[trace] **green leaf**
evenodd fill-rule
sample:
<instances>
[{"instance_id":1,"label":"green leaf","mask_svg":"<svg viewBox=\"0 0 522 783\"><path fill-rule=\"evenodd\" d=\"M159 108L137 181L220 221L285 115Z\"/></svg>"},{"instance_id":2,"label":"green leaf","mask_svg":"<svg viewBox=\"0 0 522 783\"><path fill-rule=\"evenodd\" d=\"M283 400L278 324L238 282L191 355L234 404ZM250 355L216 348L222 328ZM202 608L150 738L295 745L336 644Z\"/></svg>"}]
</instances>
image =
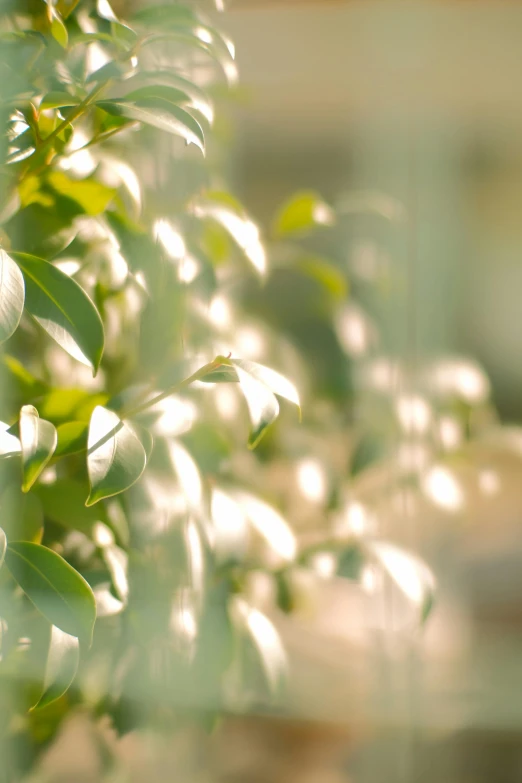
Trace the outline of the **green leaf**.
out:
<instances>
[{"instance_id":1,"label":"green leaf","mask_svg":"<svg viewBox=\"0 0 522 783\"><path fill-rule=\"evenodd\" d=\"M238 366L236 369L241 389L246 401L252 425L248 441L249 448L254 449L265 433L268 426L274 422L279 413L279 406L276 398L267 386L258 380L245 370Z\"/></svg>"},{"instance_id":2,"label":"green leaf","mask_svg":"<svg viewBox=\"0 0 522 783\"><path fill-rule=\"evenodd\" d=\"M0 497L0 517L4 531L10 540L19 540L30 541L34 543L40 543L43 533L44 514L41 502L37 495L33 492L27 494L23 492L19 486L12 484L7 486Z\"/></svg>"},{"instance_id":3,"label":"green leaf","mask_svg":"<svg viewBox=\"0 0 522 783\"><path fill-rule=\"evenodd\" d=\"M142 71L139 78L149 79L156 85L162 85L169 86L176 89L189 97L191 107L199 112L206 118L209 123L213 123L214 114L214 110L212 102L207 93L194 83L186 79L171 71Z\"/></svg>"},{"instance_id":4,"label":"green leaf","mask_svg":"<svg viewBox=\"0 0 522 783\"><path fill-rule=\"evenodd\" d=\"M6 534L2 528L0 528L0 567L2 566L6 552L7 542Z\"/></svg>"},{"instance_id":5,"label":"green leaf","mask_svg":"<svg viewBox=\"0 0 522 783\"><path fill-rule=\"evenodd\" d=\"M55 453L55 457L63 457L67 455L78 453L87 449L88 423L84 421L73 421L60 425L57 429L58 444Z\"/></svg>"},{"instance_id":6,"label":"green leaf","mask_svg":"<svg viewBox=\"0 0 522 783\"><path fill-rule=\"evenodd\" d=\"M93 412L89 427L87 464L91 489L86 505L90 506L104 498L110 497L126 490L137 481L145 469L147 458L145 449L132 426L127 422L122 420L113 412L101 406L97 406Z\"/></svg>"},{"instance_id":7,"label":"green leaf","mask_svg":"<svg viewBox=\"0 0 522 783\"><path fill-rule=\"evenodd\" d=\"M61 16L65 19L70 15L80 0L58 0L56 4L56 8L58 12Z\"/></svg>"},{"instance_id":8,"label":"green leaf","mask_svg":"<svg viewBox=\"0 0 522 783\"><path fill-rule=\"evenodd\" d=\"M431 570L418 556L389 542L376 540L365 543L365 547L371 555L388 575L398 588L413 605L418 606L421 620L424 622L433 606L436 586L436 580Z\"/></svg>"},{"instance_id":9,"label":"green leaf","mask_svg":"<svg viewBox=\"0 0 522 783\"><path fill-rule=\"evenodd\" d=\"M142 99L138 102L128 102L122 99L98 101L97 105L105 111L116 116L122 116L132 120L140 122L181 137L189 143L193 143L204 152L204 136L201 126L188 112L161 98Z\"/></svg>"},{"instance_id":10,"label":"green leaf","mask_svg":"<svg viewBox=\"0 0 522 783\"><path fill-rule=\"evenodd\" d=\"M15 331L18 326L23 311L25 294L24 279L17 265L4 250L0 250L0 343L6 341Z\"/></svg>"},{"instance_id":11,"label":"green leaf","mask_svg":"<svg viewBox=\"0 0 522 783\"><path fill-rule=\"evenodd\" d=\"M335 214L332 208L317 194L311 191L304 191L293 196L281 209L275 218L274 231L276 235L281 237L305 233L319 226L327 226L335 224Z\"/></svg>"},{"instance_id":12,"label":"green leaf","mask_svg":"<svg viewBox=\"0 0 522 783\"><path fill-rule=\"evenodd\" d=\"M275 371L260 364L240 359L229 359L222 357L223 365L217 370L207 375L203 380L207 382L232 382L239 379L240 386L247 403L252 424L252 428L249 439L249 447L253 450L265 432L267 427L277 418L279 411L279 405L274 395L285 398L297 406L301 417L299 396L296 388L289 380Z\"/></svg>"},{"instance_id":13,"label":"green leaf","mask_svg":"<svg viewBox=\"0 0 522 783\"><path fill-rule=\"evenodd\" d=\"M22 490L27 493L51 458L57 445L57 433L53 424L39 417L38 411L32 405L26 405L21 408L19 424L19 433L22 455L22 469L23 475Z\"/></svg>"},{"instance_id":14,"label":"green leaf","mask_svg":"<svg viewBox=\"0 0 522 783\"><path fill-rule=\"evenodd\" d=\"M41 501L46 517L69 530L78 530L90 537L92 533L94 524L100 520L105 521L104 509L99 506L95 508L85 507L85 500L88 490L85 483L69 478L62 478L52 484L39 484L34 491Z\"/></svg>"},{"instance_id":15,"label":"green leaf","mask_svg":"<svg viewBox=\"0 0 522 783\"><path fill-rule=\"evenodd\" d=\"M79 641L77 637L64 632L53 624L52 629L44 679L43 692L35 708L40 709L47 706L60 697L68 690L76 675L79 663L80 650Z\"/></svg>"},{"instance_id":16,"label":"green leaf","mask_svg":"<svg viewBox=\"0 0 522 783\"><path fill-rule=\"evenodd\" d=\"M50 622L64 632L76 637L90 645L96 614L96 608L94 596L90 587L83 577L59 555L53 551L40 545L27 542L9 542L5 556L5 562L13 577L35 606Z\"/></svg>"},{"instance_id":17,"label":"green leaf","mask_svg":"<svg viewBox=\"0 0 522 783\"><path fill-rule=\"evenodd\" d=\"M140 101L141 99L158 98L162 99L174 104L180 104L190 102L190 96L186 93L179 89L169 85L154 84L141 87L134 90L124 96L123 100L133 102Z\"/></svg>"},{"instance_id":18,"label":"green leaf","mask_svg":"<svg viewBox=\"0 0 522 783\"><path fill-rule=\"evenodd\" d=\"M49 109L62 108L69 108L78 104L79 100L65 92L53 91L44 95L38 109L41 111Z\"/></svg>"},{"instance_id":19,"label":"green leaf","mask_svg":"<svg viewBox=\"0 0 522 783\"><path fill-rule=\"evenodd\" d=\"M259 274L264 275L267 270L266 252L260 237L259 229L237 201L227 193L212 192L192 202L192 211L196 217L207 218L221 225L232 238Z\"/></svg>"},{"instance_id":20,"label":"green leaf","mask_svg":"<svg viewBox=\"0 0 522 783\"><path fill-rule=\"evenodd\" d=\"M81 287L72 279L47 261L25 253L12 253L24 274L26 290L26 308L47 333L74 358L87 365L91 365L96 374L101 360L104 344L104 333L102 321L95 306Z\"/></svg>"},{"instance_id":21,"label":"green leaf","mask_svg":"<svg viewBox=\"0 0 522 783\"><path fill-rule=\"evenodd\" d=\"M259 678L255 675L261 675L260 685L268 691L268 695L273 697L278 694L286 680L288 665L287 656L278 631L269 618L257 609L249 605L245 599L239 596L234 596L231 602L231 614L236 632L238 632L241 643L240 648L240 654L236 664L241 670L237 672L239 693L248 691Z\"/></svg>"},{"instance_id":22,"label":"green leaf","mask_svg":"<svg viewBox=\"0 0 522 783\"><path fill-rule=\"evenodd\" d=\"M285 377L272 369L257 363L241 359L230 359L234 366L241 369L265 385L275 394L286 399L296 405L300 412L300 403L298 391L294 385Z\"/></svg>"},{"instance_id":23,"label":"green leaf","mask_svg":"<svg viewBox=\"0 0 522 783\"><path fill-rule=\"evenodd\" d=\"M51 24L51 33L53 37L62 48L67 48L68 42L68 34L67 29L63 21L57 12L53 8L53 16Z\"/></svg>"},{"instance_id":24,"label":"green leaf","mask_svg":"<svg viewBox=\"0 0 522 783\"><path fill-rule=\"evenodd\" d=\"M70 420L85 421L89 421L92 411L96 405L106 403L107 395L90 393L82 389L74 388L60 388L53 389L39 400L39 409L42 416L56 424L62 424Z\"/></svg>"},{"instance_id":25,"label":"green leaf","mask_svg":"<svg viewBox=\"0 0 522 783\"><path fill-rule=\"evenodd\" d=\"M55 191L62 195L72 199L78 203L88 215L96 216L105 212L107 208L116 195L116 191L93 179L85 179L77 180L69 178L64 172L58 171L52 171L47 176L47 181Z\"/></svg>"}]
</instances>

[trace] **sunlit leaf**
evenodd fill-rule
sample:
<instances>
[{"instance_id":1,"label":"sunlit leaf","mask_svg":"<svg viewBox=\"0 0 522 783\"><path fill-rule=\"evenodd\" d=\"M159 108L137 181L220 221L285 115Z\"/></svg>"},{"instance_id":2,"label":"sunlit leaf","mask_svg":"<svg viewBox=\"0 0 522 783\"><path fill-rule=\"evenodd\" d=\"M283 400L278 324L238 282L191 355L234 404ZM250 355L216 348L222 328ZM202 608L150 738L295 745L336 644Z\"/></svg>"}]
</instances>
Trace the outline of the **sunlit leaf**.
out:
<instances>
[{"instance_id":1,"label":"sunlit leaf","mask_svg":"<svg viewBox=\"0 0 522 783\"><path fill-rule=\"evenodd\" d=\"M35 319L53 339L73 357L84 364L91 365L96 373L100 363L104 345L104 331L100 316L94 305L82 288L72 279L47 261L25 253L14 254L24 276L26 289L26 308Z\"/></svg>"},{"instance_id":2,"label":"sunlit leaf","mask_svg":"<svg viewBox=\"0 0 522 783\"><path fill-rule=\"evenodd\" d=\"M178 441L170 441L168 445L170 458L175 471L182 491L189 507L196 511L200 511L203 498L203 489L201 476L198 467L189 452Z\"/></svg>"},{"instance_id":3,"label":"sunlit leaf","mask_svg":"<svg viewBox=\"0 0 522 783\"><path fill-rule=\"evenodd\" d=\"M57 437L56 430L53 424L39 417L38 411L32 405L26 405L21 408L19 423L19 432L22 455L22 467L23 475L22 488L24 492L28 492L53 455L57 444Z\"/></svg>"},{"instance_id":4,"label":"sunlit leaf","mask_svg":"<svg viewBox=\"0 0 522 783\"><path fill-rule=\"evenodd\" d=\"M86 450L87 446L88 428L88 423L84 421L73 421L60 425L57 429L57 434L58 440L55 452L55 457L62 457L68 455L77 453L81 451Z\"/></svg>"},{"instance_id":5,"label":"sunlit leaf","mask_svg":"<svg viewBox=\"0 0 522 783\"><path fill-rule=\"evenodd\" d=\"M234 359L230 360L235 367L239 368L266 386L275 394L286 399L296 405L300 411L300 404L299 395L295 386L285 377L272 369L257 363L241 359Z\"/></svg>"},{"instance_id":6,"label":"sunlit leaf","mask_svg":"<svg viewBox=\"0 0 522 783\"><path fill-rule=\"evenodd\" d=\"M296 194L282 208L277 215L274 224L274 231L279 236L287 236L305 233L318 226L329 226L335 222L335 214L332 208L315 192L307 191Z\"/></svg>"},{"instance_id":7,"label":"sunlit leaf","mask_svg":"<svg viewBox=\"0 0 522 783\"><path fill-rule=\"evenodd\" d=\"M199 86L171 71L143 71L140 75L141 78L149 79L154 85L162 85L169 86L179 91L188 97L190 106L201 113L205 117L209 123L213 123L214 114L214 110L212 102L210 98Z\"/></svg>"},{"instance_id":8,"label":"sunlit leaf","mask_svg":"<svg viewBox=\"0 0 522 783\"><path fill-rule=\"evenodd\" d=\"M35 708L40 709L47 706L60 697L68 690L76 675L79 663L80 648L78 637L64 632L54 624L51 632L50 645L47 657L43 691L42 695Z\"/></svg>"},{"instance_id":9,"label":"sunlit leaf","mask_svg":"<svg viewBox=\"0 0 522 783\"><path fill-rule=\"evenodd\" d=\"M57 108L68 108L78 104L79 100L75 98L71 95L65 92L54 91L45 94L39 106L40 111Z\"/></svg>"},{"instance_id":10,"label":"sunlit leaf","mask_svg":"<svg viewBox=\"0 0 522 783\"><path fill-rule=\"evenodd\" d=\"M4 531L10 540L16 541L20 540L40 543L43 532L44 515L41 501L34 492L24 493L18 485L8 485L0 496L0 517Z\"/></svg>"},{"instance_id":11,"label":"sunlit leaf","mask_svg":"<svg viewBox=\"0 0 522 783\"><path fill-rule=\"evenodd\" d=\"M435 577L427 565L416 555L386 541L368 541L365 546L378 563L388 574L407 599L419 608L421 619L425 620L433 605L436 585Z\"/></svg>"},{"instance_id":12,"label":"sunlit leaf","mask_svg":"<svg viewBox=\"0 0 522 783\"><path fill-rule=\"evenodd\" d=\"M51 33L53 37L59 44L63 49L67 48L68 42L68 34L67 29L63 21L57 12L53 10L53 18L51 24Z\"/></svg>"},{"instance_id":13,"label":"sunlit leaf","mask_svg":"<svg viewBox=\"0 0 522 783\"><path fill-rule=\"evenodd\" d=\"M93 533L94 541L101 551L105 563L109 572L114 589L119 599L123 602L127 600L129 590L127 573L128 565L128 558L126 552L115 544L114 535L108 526L100 522L96 522Z\"/></svg>"},{"instance_id":14,"label":"sunlit leaf","mask_svg":"<svg viewBox=\"0 0 522 783\"><path fill-rule=\"evenodd\" d=\"M120 99L98 101L97 105L110 114L126 117L129 119L141 122L185 139L188 143L192 143L204 150L204 137L202 129L198 122L186 111L162 98L143 98L138 101L130 102Z\"/></svg>"},{"instance_id":15,"label":"sunlit leaf","mask_svg":"<svg viewBox=\"0 0 522 783\"><path fill-rule=\"evenodd\" d=\"M252 427L249 435L248 444L251 449L255 448L265 433L267 428L275 421L279 413L279 405L275 396L266 385L238 366L236 369L241 390L245 398L250 416Z\"/></svg>"},{"instance_id":16,"label":"sunlit leaf","mask_svg":"<svg viewBox=\"0 0 522 783\"><path fill-rule=\"evenodd\" d=\"M17 265L4 250L0 250L0 344L8 339L15 331L19 323L23 310L25 293L23 277Z\"/></svg>"},{"instance_id":17,"label":"sunlit leaf","mask_svg":"<svg viewBox=\"0 0 522 783\"><path fill-rule=\"evenodd\" d=\"M212 535L212 543L219 560L224 562L242 560L247 550L249 527L245 513L240 503L224 491L214 486L212 490L211 501Z\"/></svg>"},{"instance_id":18,"label":"sunlit leaf","mask_svg":"<svg viewBox=\"0 0 522 783\"><path fill-rule=\"evenodd\" d=\"M244 641L250 640L258 656L258 662L264 674L270 695L274 696L279 692L286 678L288 666L287 656L278 631L268 617L257 609L249 605L247 601L239 596L235 596L232 603L231 610L236 630L240 630L240 635L244 637ZM244 666L243 676L248 682L239 684L248 687L249 674L248 666Z\"/></svg>"},{"instance_id":19,"label":"sunlit leaf","mask_svg":"<svg viewBox=\"0 0 522 783\"><path fill-rule=\"evenodd\" d=\"M248 492L237 490L231 494L239 503L253 529L266 541L273 552L284 562L291 562L295 558L297 550L296 538L289 524L279 512L266 502Z\"/></svg>"},{"instance_id":20,"label":"sunlit leaf","mask_svg":"<svg viewBox=\"0 0 522 783\"><path fill-rule=\"evenodd\" d=\"M153 98L160 98L174 104L183 104L190 100L189 95L178 88L168 85L154 84L140 87L128 93L124 96L124 100L132 102L138 101L142 99Z\"/></svg>"},{"instance_id":21,"label":"sunlit leaf","mask_svg":"<svg viewBox=\"0 0 522 783\"><path fill-rule=\"evenodd\" d=\"M267 270L266 252L260 237L259 228L249 217L236 200L227 193L212 192L192 203L192 211L198 217L208 218L220 224L233 239L259 274L264 275Z\"/></svg>"},{"instance_id":22,"label":"sunlit leaf","mask_svg":"<svg viewBox=\"0 0 522 783\"><path fill-rule=\"evenodd\" d=\"M63 19L66 19L78 4L81 0L57 0L56 9Z\"/></svg>"},{"instance_id":23,"label":"sunlit leaf","mask_svg":"<svg viewBox=\"0 0 522 783\"><path fill-rule=\"evenodd\" d=\"M91 588L79 573L54 551L37 544L26 542L9 542L5 556L5 563L14 578L38 610L53 624L66 633L73 635L90 645L96 613L95 601Z\"/></svg>"},{"instance_id":24,"label":"sunlit leaf","mask_svg":"<svg viewBox=\"0 0 522 783\"><path fill-rule=\"evenodd\" d=\"M102 499L125 491L137 481L145 468L147 459L146 452L132 425L122 420L113 412L101 406L97 406L93 412L89 426L87 463L91 489L86 505L90 506Z\"/></svg>"},{"instance_id":25,"label":"sunlit leaf","mask_svg":"<svg viewBox=\"0 0 522 783\"><path fill-rule=\"evenodd\" d=\"M108 395L98 394L92 394L82 389L76 388L59 388L50 390L39 402L39 409L42 416L47 419L59 424L72 420L79 421L89 421L92 412L97 404L105 404Z\"/></svg>"},{"instance_id":26,"label":"sunlit leaf","mask_svg":"<svg viewBox=\"0 0 522 783\"><path fill-rule=\"evenodd\" d=\"M85 179L77 180L69 178L64 172L58 171L52 171L47 176L47 181L53 189L62 195L72 199L81 205L86 214L94 216L98 215L104 212L115 197L116 191L93 179Z\"/></svg>"},{"instance_id":27,"label":"sunlit leaf","mask_svg":"<svg viewBox=\"0 0 522 783\"><path fill-rule=\"evenodd\" d=\"M116 41L126 47L132 47L135 43L137 39L137 35L131 28L124 24L118 19L108 1L109 0L98 0L97 5L97 10L99 15L111 23L111 32Z\"/></svg>"}]
</instances>

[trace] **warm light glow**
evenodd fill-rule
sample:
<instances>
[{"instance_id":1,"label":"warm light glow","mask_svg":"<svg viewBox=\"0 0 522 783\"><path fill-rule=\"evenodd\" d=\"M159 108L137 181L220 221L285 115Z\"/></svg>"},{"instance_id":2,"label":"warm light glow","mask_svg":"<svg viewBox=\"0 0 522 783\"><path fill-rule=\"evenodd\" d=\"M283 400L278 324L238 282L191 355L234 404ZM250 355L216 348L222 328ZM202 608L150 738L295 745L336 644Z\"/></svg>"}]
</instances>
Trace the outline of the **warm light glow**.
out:
<instances>
[{"instance_id":1,"label":"warm light glow","mask_svg":"<svg viewBox=\"0 0 522 783\"><path fill-rule=\"evenodd\" d=\"M426 432L430 426L432 418L432 413L431 408L424 398L417 395L402 395L396 400L395 407L397 416L401 425L406 432L413 432L421 434Z\"/></svg>"},{"instance_id":2,"label":"warm light glow","mask_svg":"<svg viewBox=\"0 0 522 783\"><path fill-rule=\"evenodd\" d=\"M212 299L209 309L209 317L214 325L220 328L225 328L230 326L232 322L232 315L230 305L228 301L225 297L218 295Z\"/></svg>"},{"instance_id":3,"label":"warm light glow","mask_svg":"<svg viewBox=\"0 0 522 783\"><path fill-rule=\"evenodd\" d=\"M322 552L314 555L310 560L310 565L317 575L324 579L332 578L335 574L337 569L337 559L331 552Z\"/></svg>"},{"instance_id":4,"label":"warm light glow","mask_svg":"<svg viewBox=\"0 0 522 783\"><path fill-rule=\"evenodd\" d=\"M296 467L296 475L299 488L304 498L313 503L321 503L325 501L327 492L327 484L324 470L319 461L310 458L301 460Z\"/></svg>"},{"instance_id":5,"label":"warm light glow","mask_svg":"<svg viewBox=\"0 0 522 783\"><path fill-rule=\"evenodd\" d=\"M442 416L439 420L438 425L439 437L444 447L449 450L456 448L461 444L463 437L462 428L458 419L448 416Z\"/></svg>"},{"instance_id":6,"label":"warm light glow","mask_svg":"<svg viewBox=\"0 0 522 783\"><path fill-rule=\"evenodd\" d=\"M200 27L194 28L194 33L199 40L206 44L213 44L213 37L211 33L207 29Z\"/></svg>"},{"instance_id":7,"label":"warm light glow","mask_svg":"<svg viewBox=\"0 0 522 783\"><path fill-rule=\"evenodd\" d=\"M397 461L402 471L407 472L418 472L425 469L429 465L431 457L430 451L423 443L406 442L399 445L397 452Z\"/></svg>"},{"instance_id":8,"label":"warm light glow","mask_svg":"<svg viewBox=\"0 0 522 783\"><path fill-rule=\"evenodd\" d=\"M423 488L428 497L438 506L450 511L456 511L463 507L464 501L464 497L463 490L453 474L447 468L439 466L434 466L426 475L423 481Z\"/></svg>"},{"instance_id":9,"label":"warm light glow","mask_svg":"<svg viewBox=\"0 0 522 783\"><path fill-rule=\"evenodd\" d=\"M316 202L313 208L313 212L312 216L315 223L323 225L333 225L335 222L335 214L331 207L329 207L326 203L322 202Z\"/></svg>"},{"instance_id":10,"label":"warm light glow","mask_svg":"<svg viewBox=\"0 0 522 783\"><path fill-rule=\"evenodd\" d=\"M59 162L59 166L64 170L71 171L79 177L85 177L91 174L95 170L97 163L89 149L81 149L90 139L83 130L75 128L73 136L68 146L69 153L66 157L62 157Z\"/></svg>"},{"instance_id":11,"label":"warm light glow","mask_svg":"<svg viewBox=\"0 0 522 783\"><path fill-rule=\"evenodd\" d=\"M235 352L240 356L254 360L260 360L263 356L266 348L264 338L260 330L254 327L245 326L236 330L235 337Z\"/></svg>"},{"instance_id":12,"label":"warm light glow","mask_svg":"<svg viewBox=\"0 0 522 783\"><path fill-rule=\"evenodd\" d=\"M374 360L365 366L364 379L369 386L382 393L389 393L395 391L399 386L402 380L402 371L398 362L383 357Z\"/></svg>"},{"instance_id":13,"label":"warm light glow","mask_svg":"<svg viewBox=\"0 0 522 783\"><path fill-rule=\"evenodd\" d=\"M108 526L100 522L96 522L93 527L93 540L97 547L102 548L108 547L114 545L114 535Z\"/></svg>"},{"instance_id":14,"label":"warm light glow","mask_svg":"<svg viewBox=\"0 0 522 783\"><path fill-rule=\"evenodd\" d=\"M485 469L480 471L478 481L479 487L483 494L491 496L497 494L500 490L500 478L497 472L491 469Z\"/></svg>"},{"instance_id":15,"label":"warm light glow","mask_svg":"<svg viewBox=\"0 0 522 783\"><path fill-rule=\"evenodd\" d=\"M153 426L153 429L156 434L169 437L178 436L190 430L198 415L198 410L193 401L181 398L174 395L163 400L151 409L155 412L161 412L161 414Z\"/></svg>"},{"instance_id":16,"label":"warm light glow","mask_svg":"<svg viewBox=\"0 0 522 783\"><path fill-rule=\"evenodd\" d=\"M224 556L242 556L246 548L248 531L246 518L240 504L219 488L213 488L211 499L211 512L216 550Z\"/></svg>"},{"instance_id":17,"label":"warm light glow","mask_svg":"<svg viewBox=\"0 0 522 783\"><path fill-rule=\"evenodd\" d=\"M187 254L180 263L178 276L180 281L184 283L189 284L195 280L200 271L200 265L198 261L194 256Z\"/></svg>"},{"instance_id":18,"label":"warm light glow","mask_svg":"<svg viewBox=\"0 0 522 783\"><path fill-rule=\"evenodd\" d=\"M367 508L359 502L349 502L343 513L337 520L335 524L335 531L336 535L342 537L354 535L357 536L365 534L369 532L373 529L374 525L373 521Z\"/></svg>"},{"instance_id":19,"label":"warm light glow","mask_svg":"<svg viewBox=\"0 0 522 783\"><path fill-rule=\"evenodd\" d=\"M337 319L337 332L341 345L348 355L355 357L363 356L368 350L371 344L374 340L374 330L366 316L358 307L351 305L344 308Z\"/></svg>"},{"instance_id":20,"label":"warm light glow","mask_svg":"<svg viewBox=\"0 0 522 783\"><path fill-rule=\"evenodd\" d=\"M235 419L238 414L240 407L238 396L236 390L229 384L216 384L214 391L214 399L217 410L221 418L228 421Z\"/></svg>"},{"instance_id":21,"label":"warm light glow","mask_svg":"<svg viewBox=\"0 0 522 783\"><path fill-rule=\"evenodd\" d=\"M442 394L458 396L469 404L479 404L486 401L490 394L490 384L488 378L478 364L466 359L447 359L437 364L432 372L432 378L435 388Z\"/></svg>"},{"instance_id":22,"label":"warm light glow","mask_svg":"<svg viewBox=\"0 0 522 783\"><path fill-rule=\"evenodd\" d=\"M167 219L161 218L154 222L153 229L153 235L155 240L159 242L170 259L178 261L185 257L186 251L185 242L180 234Z\"/></svg>"}]
</instances>

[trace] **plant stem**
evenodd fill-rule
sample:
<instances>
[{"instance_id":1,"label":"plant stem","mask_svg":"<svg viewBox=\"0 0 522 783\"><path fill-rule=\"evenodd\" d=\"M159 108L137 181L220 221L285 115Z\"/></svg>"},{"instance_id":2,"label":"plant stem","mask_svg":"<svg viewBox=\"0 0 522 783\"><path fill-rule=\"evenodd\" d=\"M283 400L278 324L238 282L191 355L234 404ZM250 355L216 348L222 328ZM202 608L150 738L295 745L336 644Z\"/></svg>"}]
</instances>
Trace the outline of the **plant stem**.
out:
<instances>
[{"instance_id":1,"label":"plant stem","mask_svg":"<svg viewBox=\"0 0 522 783\"><path fill-rule=\"evenodd\" d=\"M175 393L185 388L194 382L201 379L219 367L223 362L219 359L214 359L212 362L208 363L187 378L165 390L151 399L128 409L123 409L119 414L121 419L127 418L136 415L160 402Z\"/></svg>"},{"instance_id":2,"label":"plant stem","mask_svg":"<svg viewBox=\"0 0 522 783\"><path fill-rule=\"evenodd\" d=\"M28 165L19 180L23 180L34 167L31 163L33 160L33 164L38 162L43 152L49 147L52 142L61 132L75 121L95 99L100 93L109 83L111 79L106 79L94 87L91 91L70 113L46 138L41 140L41 142L33 154L28 160Z\"/></svg>"}]
</instances>

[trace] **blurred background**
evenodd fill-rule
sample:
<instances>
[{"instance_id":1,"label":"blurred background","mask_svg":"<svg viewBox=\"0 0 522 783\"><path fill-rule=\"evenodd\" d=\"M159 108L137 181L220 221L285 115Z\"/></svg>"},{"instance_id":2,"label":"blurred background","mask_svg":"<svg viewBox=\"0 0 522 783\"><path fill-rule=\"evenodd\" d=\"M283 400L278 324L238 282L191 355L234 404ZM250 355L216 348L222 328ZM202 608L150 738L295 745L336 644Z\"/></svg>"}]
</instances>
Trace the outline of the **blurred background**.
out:
<instances>
[{"instance_id":1,"label":"blurred background","mask_svg":"<svg viewBox=\"0 0 522 783\"><path fill-rule=\"evenodd\" d=\"M470 356L481 364L491 383L492 396L503 422L519 422L522 415L522 338L520 302L522 287L522 104L516 75L522 71L522 6L512 2L282 2L238 0L229 3L226 26L237 47L242 104L236 108L229 162L233 184L254 214L268 219L274 205L299 188L316 189L331 201L349 192L379 193L404 205L408 219L390 227L375 219L354 215L333 240L339 262L349 267L352 288L367 305L378 326L383 352L402 361L421 364L447 355ZM522 660L521 563L522 493L518 487L522 464L504 442L468 449L469 464L456 466L465 501L455 515L451 499L434 514L417 506L406 534L400 514L380 527L414 545L430 539L423 549L441 584L439 600L425 631L408 646L408 652L358 634L365 610L347 601L333 609L333 597L324 597L322 633L337 640L295 641L304 661L299 691L313 719L322 718L312 743L304 730L297 743L304 768L289 770L284 780L453 781L522 781ZM335 732L340 724L346 727L344 742ZM392 612L386 612L384 624L393 625ZM330 736L324 726L329 719L334 724ZM394 269L383 284L383 269Z\"/></svg>"},{"instance_id":2,"label":"blurred background","mask_svg":"<svg viewBox=\"0 0 522 783\"><path fill-rule=\"evenodd\" d=\"M359 581L331 576L339 564L330 552L317 551L310 577L302 568L293 573L294 615L265 608L281 637L288 660L288 688L277 706L251 700L247 709L229 710L213 733L181 732L166 742L154 732L117 739L109 726L103 739L123 759L126 772L109 780L162 780L240 783L512 783L522 781L522 174L522 45L522 4L514 2L350 0L217 0L208 14L234 41L240 81L231 91L215 86L217 144L213 154L229 185L268 235L276 208L298 191L316 191L341 217L319 237L304 240L309 252L331 263L332 306L278 266L262 287L247 280L236 296L250 316L266 321L282 337L269 348L284 369L287 343L301 350L308 404L309 429L301 436L293 424L253 462L241 451L233 468L240 477L254 474L259 492L268 487L313 553L314 531L331 525L356 536L369 533L421 556L432 570L376 542L375 551L387 575L368 569ZM92 750L97 742L81 711L67 724L33 781L101 780ZM251 359L264 358L256 330L233 333ZM193 173L188 164L171 187L181 192ZM251 586L265 612L263 579ZM424 588L435 584L433 606L425 606ZM346 494L331 500L336 479ZM418 623L419 605L429 614L425 624ZM82 753L87 763L79 779L77 762ZM113 3L123 16L125 3Z\"/></svg>"}]
</instances>

